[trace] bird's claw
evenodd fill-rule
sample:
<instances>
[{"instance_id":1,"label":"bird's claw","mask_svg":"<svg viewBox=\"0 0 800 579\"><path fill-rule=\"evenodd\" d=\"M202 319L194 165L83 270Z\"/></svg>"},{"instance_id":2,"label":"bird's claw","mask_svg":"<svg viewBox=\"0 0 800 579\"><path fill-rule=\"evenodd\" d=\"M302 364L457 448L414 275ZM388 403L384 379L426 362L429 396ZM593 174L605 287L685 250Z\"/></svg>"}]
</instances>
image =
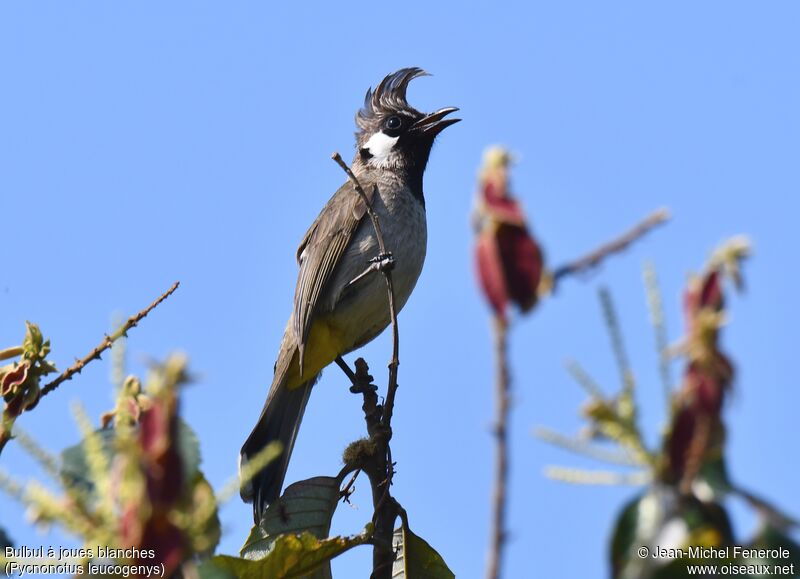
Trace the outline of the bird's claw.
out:
<instances>
[{"instance_id":1,"label":"bird's claw","mask_svg":"<svg viewBox=\"0 0 800 579\"><path fill-rule=\"evenodd\" d=\"M393 256L391 252L385 252L387 253L382 253L375 257L369 260L371 264L375 264L378 269L383 272L391 271L395 265L395 261Z\"/></svg>"},{"instance_id":2,"label":"bird's claw","mask_svg":"<svg viewBox=\"0 0 800 579\"><path fill-rule=\"evenodd\" d=\"M379 255L369 260L369 266L360 274L351 280L348 284L350 287L373 272L381 272L385 273L391 271L395 265L395 261L392 254L389 252L379 254Z\"/></svg>"}]
</instances>

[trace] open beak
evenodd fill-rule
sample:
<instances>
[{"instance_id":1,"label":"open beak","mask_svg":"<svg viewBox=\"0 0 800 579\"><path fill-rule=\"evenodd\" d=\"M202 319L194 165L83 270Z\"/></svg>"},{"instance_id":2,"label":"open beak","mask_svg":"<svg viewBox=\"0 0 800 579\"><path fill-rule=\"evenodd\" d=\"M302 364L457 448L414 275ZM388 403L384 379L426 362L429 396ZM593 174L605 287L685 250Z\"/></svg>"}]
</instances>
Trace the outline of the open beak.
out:
<instances>
[{"instance_id":1,"label":"open beak","mask_svg":"<svg viewBox=\"0 0 800 579\"><path fill-rule=\"evenodd\" d=\"M447 107L429 114L418 121L411 127L410 131L415 134L422 135L429 137L434 137L447 127L460 121L462 119L444 119L447 115L459 110L457 107Z\"/></svg>"}]
</instances>

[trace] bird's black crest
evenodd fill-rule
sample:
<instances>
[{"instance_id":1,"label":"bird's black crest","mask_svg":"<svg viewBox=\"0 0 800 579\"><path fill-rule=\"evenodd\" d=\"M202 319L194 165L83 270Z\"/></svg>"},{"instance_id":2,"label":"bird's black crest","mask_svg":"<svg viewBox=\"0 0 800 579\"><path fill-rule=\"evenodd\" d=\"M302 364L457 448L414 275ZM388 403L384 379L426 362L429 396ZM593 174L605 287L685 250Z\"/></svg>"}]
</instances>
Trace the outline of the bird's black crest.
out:
<instances>
[{"instance_id":1,"label":"bird's black crest","mask_svg":"<svg viewBox=\"0 0 800 579\"><path fill-rule=\"evenodd\" d=\"M363 108L357 113L356 122L361 129L366 129L369 125L379 114L391 111L400 111L405 110L413 112L418 112L406 102L406 93L408 85L414 78L429 75L423 70L416 67L400 69L396 72L385 77L374 91L370 88L366 94Z\"/></svg>"}]
</instances>

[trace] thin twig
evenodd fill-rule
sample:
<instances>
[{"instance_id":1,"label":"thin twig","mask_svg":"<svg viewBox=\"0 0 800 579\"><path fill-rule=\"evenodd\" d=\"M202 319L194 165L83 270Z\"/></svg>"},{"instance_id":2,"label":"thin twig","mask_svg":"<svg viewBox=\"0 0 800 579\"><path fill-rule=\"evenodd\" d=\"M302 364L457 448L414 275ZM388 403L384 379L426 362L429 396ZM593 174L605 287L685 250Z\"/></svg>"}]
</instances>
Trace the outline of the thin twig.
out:
<instances>
[{"instance_id":1,"label":"thin twig","mask_svg":"<svg viewBox=\"0 0 800 579\"><path fill-rule=\"evenodd\" d=\"M629 454L598 447L585 440L569 437L550 429L542 427L537 427L534 431L534 436L545 442L564 449L599 461L626 466L642 466L644 463L636 457Z\"/></svg>"},{"instance_id":2,"label":"thin twig","mask_svg":"<svg viewBox=\"0 0 800 579\"><path fill-rule=\"evenodd\" d=\"M593 471L566 467L554 466L545 467L544 473L546 477L563 482L574 484L601 485L624 485L639 486L647 484L651 481L651 476L648 471L644 471L632 473L622 473L607 471Z\"/></svg>"},{"instance_id":3,"label":"thin twig","mask_svg":"<svg viewBox=\"0 0 800 579\"><path fill-rule=\"evenodd\" d=\"M388 365L389 373L386 398L383 405L381 419L381 432L379 436L370 436L379 446L374 468L365 468L372 488L373 504L375 511L373 519L375 526L373 557L373 572L371 576L375 579L390 578L394 553L391 547L395 521L397 517L396 501L391 497L390 489L394 472L389 445L392 436L391 423L397 387L397 378L399 362L399 333L391 268L384 266L381 270L386 281L389 311L392 330L392 356ZM379 260L391 254L385 244L378 217L373 208L369 199L354 173L344 161L339 153L335 152L331 157L345 172L364 203L374 229L379 251Z\"/></svg>"},{"instance_id":4,"label":"thin twig","mask_svg":"<svg viewBox=\"0 0 800 579\"><path fill-rule=\"evenodd\" d=\"M659 358L659 372L666 403L668 407L672 398L672 381L670 369L670 362L669 347L662 296L654 264L648 261L645 265L643 273L648 306L655 334L656 346Z\"/></svg>"},{"instance_id":5,"label":"thin twig","mask_svg":"<svg viewBox=\"0 0 800 579\"><path fill-rule=\"evenodd\" d=\"M112 383L118 392L122 391L126 376L126 347L124 339L118 339L111 349L111 362L110 375ZM122 322L122 315L115 315L113 321L115 326Z\"/></svg>"},{"instance_id":6,"label":"thin twig","mask_svg":"<svg viewBox=\"0 0 800 579\"><path fill-rule=\"evenodd\" d=\"M350 503L349 498L354 490L353 486L357 478L361 472L360 468L356 469L351 478L344 488L340 489L340 498L345 502Z\"/></svg>"},{"instance_id":7,"label":"thin twig","mask_svg":"<svg viewBox=\"0 0 800 579\"><path fill-rule=\"evenodd\" d=\"M495 476L493 496L489 554L486 575L487 579L498 579L501 575L503 552L507 536L506 522L507 502L507 484L509 469L509 439L508 434L511 404L510 387L510 378L507 357L507 327L503 320L496 318L494 322L495 354L496 367L495 382L495 409L496 413L494 431L496 443L495 458Z\"/></svg>"},{"instance_id":8,"label":"thin twig","mask_svg":"<svg viewBox=\"0 0 800 579\"><path fill-rule=\"evenodd\" d=\"M86 365L94 360L99 359L102 353L113 345L116 340L126 335L128 331L134 327L156 307L173 293L179 286L180 282L176 282L157 299L146 308L135 315L130 317L126 322L110 335L106 335L101 343L82 359L78 360L71 366L56 378L43 387L41 395L44 396L56 389L60 384L73 378L74 374L79 374Z\"/></svg>"},{"instance_id":9,"label":"thin twig","mask_svg":"<svg viewBox=\"0 0 800 579\"><path fill-rule=\"evenodd\" d=\"M601 287L599 291L599 296L606 326L611 340L613 351L622 382L624 392L632 392L634 385L633 373L630 364L625 348L617 312L607 287Z\"/></svg>"},{"instance_id":10,"label":"thin twig","mask_svg":"<svg viewBox=\"0 0 800 579\"><path fill-rule=\"evenodd\" d=\"M608 256L623 250L657 226L667 221L670 217L670 213L665 207L652 213L626 233L600 246L596 249L582 257L557 268L553 271L553 281L554 287L562 278L589 270L596 266Z\"/></svg>"},{"instance_id":11,"label":"thin twig","mask_svg":"<svg viewBox=\"0 0 800 579\"><path fill-rule=\"evenodd\" d=\"M61 475L59 471L59 459L46 450L32 437L15 425L13 432L13 437L22 448L42 467L43 471L49 475L55 481L61 481Z\"/></svg>"},{"instance_id":12,"label":"thin twig","mask_svg":"<svg viewBox=\"0 0 800 579\"><path fill-rule=\"evenodd\" d=\"M398 503L397 506L398 514L401 519L402 523L404 529L409 530L411 529L409 527L407 511Z\"/></svg>"},{"instance_id":13,"label":"thin twig","mask_svg":"<svg viewBox=\"0 0 800 579\"><path fill-rule=\"evenodd\" d=\"M376 234L376 238L379 248L381 254L386 254L387 252L377 214L374 211L370 201L357 178L338 152L334 152L331 157L343 170L347 175L349 179L352 183L356 191L366 205L366 211L372 222Z\"/></svg>"},{"instance_id":14,"label":"thin twig","mask_svg":"<svg viewBox=\"0 0 800 579\"><path fill-rule=\"evenodd\" d=\"M0 491L6 494L17 501L22 502L25 494L25 485L11 477L6 471L0 469Z\"/></svg>"},{"instance_id":15,"label":"thin twig","mask_svg":"<svg viewBox=\"0 0 800 579\"><path fill-rule=\"evenodd\" d=\"M601 400L605 400L605 396L599 385L580 364L580 363L573 359L567 359L565 362L565 367L567 371L571 376L586 392L590 397Z\"/></svg>"}]
</instances>

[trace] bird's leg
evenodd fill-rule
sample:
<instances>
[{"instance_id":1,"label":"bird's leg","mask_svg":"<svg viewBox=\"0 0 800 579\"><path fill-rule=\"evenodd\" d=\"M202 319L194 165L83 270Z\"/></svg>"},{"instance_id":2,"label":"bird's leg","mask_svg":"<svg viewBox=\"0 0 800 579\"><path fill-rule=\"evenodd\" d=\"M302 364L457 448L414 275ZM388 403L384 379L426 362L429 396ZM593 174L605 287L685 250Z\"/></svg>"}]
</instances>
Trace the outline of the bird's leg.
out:
<instances>
[{"instance_id":1,"label":"bird's leg","mask_svg":"<svg viewBox=\"0 0 800 579\"><path fill-rule=\"evenodd\" d=\"M387 272L392 270L395 265L395 261L390 251L379 255L369 260L369 266L364 271L349 282L348 287L356 283L368 275L374 272Z\"/></svg>"},{"instance_id":2,"label":"bird's leg","mask_svg":"<svg viewBox=\"0 0 800 579\"><path fill-rule=\"evenodd\" d=\"M340 368L346 375L350 381L352 385L356 385L356 376L355 372L351 369L345 360L339 355L335 360L336 363Z\"/></svg>"}]
</instances>

